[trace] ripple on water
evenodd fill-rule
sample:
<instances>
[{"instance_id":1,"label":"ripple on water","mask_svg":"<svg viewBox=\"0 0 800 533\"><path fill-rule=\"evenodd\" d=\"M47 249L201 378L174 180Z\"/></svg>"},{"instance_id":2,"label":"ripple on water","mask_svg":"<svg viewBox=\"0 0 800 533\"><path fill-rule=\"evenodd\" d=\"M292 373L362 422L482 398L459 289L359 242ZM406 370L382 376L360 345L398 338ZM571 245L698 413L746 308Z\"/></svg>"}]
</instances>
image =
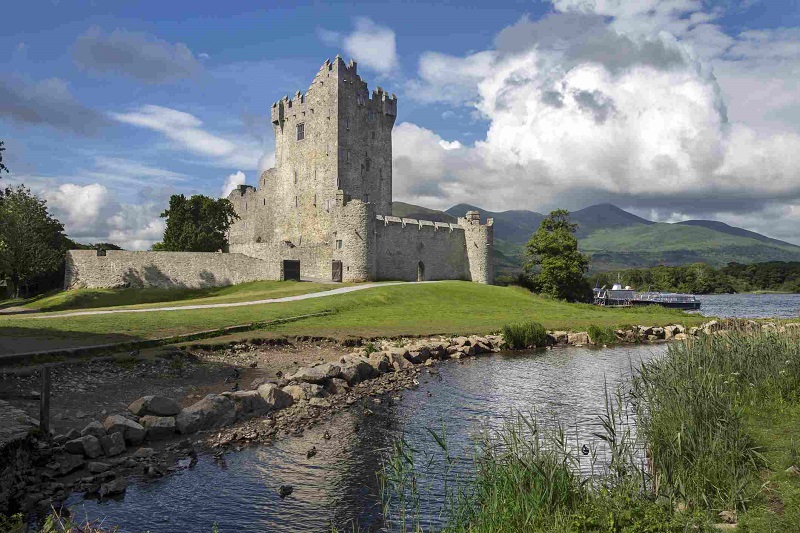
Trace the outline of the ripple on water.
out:
<instances>
[{"instance_id":1,"label":"ripple on water","mask_svg":"<svg viewBox=\"0 0 800 533\"><path fill-rule=\"evenodd\" d=\"M396 406L388 401L374 407L375 416L365 417L355 409L340 413L331 421L306 431L304 436L282 439L272 445L255 447L226 455L223 464L204 456L195 467L152 483L132 483L123 501L85 501L76 495L70 502L76 515L103 520L106 525L120 525L119 532L209 532L216 521L221 532L306 531L330 531L331 525L347 529L356 523L370 530L380 528L382 512L376 472L381 468L383 455L401 434L413 448L426 451L438 457L423 473L444 467L440 453L426 427L440 433L444 425L451 455L461 458L451 475L468 476L475 439L485 427L500 428L505 417L515 412L533 412L571 427L580 442L588 442L599 427L598 416L603 411L605 382L612 389L630 374L631 364L663 352L665 345L640 345L608 349L566 348L534 353L499 354L439 364L439 375L423 375L419 388L404 393ZM422 502L423 516L432 523L439 523L439 501L433 498ZM291 484L295 491L283 501L277 494L279 485ZM316 445L318 455L307 460L306 451ZM326 429L332 434L330 441L321 437ZM435 483L429 490L442 492Z\"/></svg>"}]
</instances>

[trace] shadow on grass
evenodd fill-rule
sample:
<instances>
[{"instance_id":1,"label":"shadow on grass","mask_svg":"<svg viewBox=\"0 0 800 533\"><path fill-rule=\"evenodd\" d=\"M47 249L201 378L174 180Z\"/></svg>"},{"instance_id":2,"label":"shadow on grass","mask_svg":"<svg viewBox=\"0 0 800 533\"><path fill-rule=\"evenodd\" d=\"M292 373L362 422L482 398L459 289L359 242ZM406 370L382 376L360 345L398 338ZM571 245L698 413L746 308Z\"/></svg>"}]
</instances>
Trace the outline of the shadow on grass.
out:
<instances>
[{"instance_id":1,"label":"shadow on grass","mask_svg":"<svg viewBox=\"0 0 800 533\"><path fill-rule=\"evenodd\" d=\"M12 327L2 327L0 331L0 365L4 356L24 353L76 348L114 343L123 343L141 341L141 337L123 334L101 334L78 332L71 332L39 327L34 328Z\"/></svg>"}]
</instances>

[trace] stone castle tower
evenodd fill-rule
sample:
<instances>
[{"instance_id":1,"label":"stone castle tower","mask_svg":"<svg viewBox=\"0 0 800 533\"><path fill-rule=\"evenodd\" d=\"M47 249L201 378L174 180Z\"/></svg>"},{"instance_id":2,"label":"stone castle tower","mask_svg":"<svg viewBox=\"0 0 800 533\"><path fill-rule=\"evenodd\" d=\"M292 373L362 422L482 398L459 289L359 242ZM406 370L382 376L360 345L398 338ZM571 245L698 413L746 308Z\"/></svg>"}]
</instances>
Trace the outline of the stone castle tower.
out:
<instances>
[{"instance_id":1,"label":"stone castle tower","mask_svg":"<svg viewBox=\"0 0 800 533\"><path fill-rule=\"evenodd\" d=\"M256 187L241 186L228 196L240 217L229 232L230 252L238 252L269 261L299 261L302 277L335 280L338 267L343 280L406 279L471 279L489 284L494 276L491 262L492 224L482 225L472 214L453 225L392 217L392 132L397 112L397 97L378 87L371 92L358 74L356 62L345 63L338 55L333 61L325 61L306 93L296 92L291 98L287 96L272 105L271 118L276 140L275 167L263 172ZM418 232L404 231L409 224L417 227ZM403 231L396 235L391 225L398 225ZM470 265L483 264L475 273Z\"/></svg>"}]
</instances>

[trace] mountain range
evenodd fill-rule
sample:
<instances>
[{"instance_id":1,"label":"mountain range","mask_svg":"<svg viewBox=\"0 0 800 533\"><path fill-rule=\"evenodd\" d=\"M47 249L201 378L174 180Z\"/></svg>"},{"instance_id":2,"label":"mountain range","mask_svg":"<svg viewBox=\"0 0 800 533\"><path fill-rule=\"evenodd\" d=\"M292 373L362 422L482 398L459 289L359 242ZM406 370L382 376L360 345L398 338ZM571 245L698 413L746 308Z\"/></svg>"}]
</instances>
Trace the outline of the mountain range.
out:
<instances>
[{"instance_id":1,"label":"mountain range","mask_svg":"<svg viewBox=\"0 0 800 533\"><path fill-rule=\"evenodd\" d=\"M772 261L800 261L800 246L712 220L690 220L674 223L659 223L632 214L614 205L605 203L590 206L570 213L570 219L578 224L577 236L580 249L591 257L590 270L595 272L608 270L666 265L670 266L702 262L715 266L724 266L730 262L753 263ZM524 261L524 245L538 228L545 215L533 211L519 210L493 212L468 204L458 204L443 212L401 202L393 202L393 214L397 216L444 222L453 222L469 210L479 211L482 221L489 217L494 218L496 265L498 274L509 274L519 270Z\"/></svg>"}]
</instances>

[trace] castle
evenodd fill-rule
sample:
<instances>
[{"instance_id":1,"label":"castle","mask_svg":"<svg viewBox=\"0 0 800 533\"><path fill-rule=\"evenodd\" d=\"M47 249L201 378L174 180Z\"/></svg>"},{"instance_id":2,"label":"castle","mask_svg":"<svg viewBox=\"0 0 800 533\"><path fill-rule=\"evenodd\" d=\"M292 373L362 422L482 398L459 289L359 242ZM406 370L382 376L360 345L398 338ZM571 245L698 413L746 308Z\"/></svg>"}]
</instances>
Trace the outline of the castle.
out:
<instances>
[{"instance_id":1,"label":"castle","mask_svg":"<svg viewBox=\"0 0 800 533\"><path fill-rule=\"evenodd\" d=\"M481 225L478 212L467 212L456 224L392 217L392 132L397 112L397 98L378 87L370 93L353 60L347 64L338 56L322 65L307 92L283 98L271 106L271 120L275 135L275 167L262 173L256 186L242 185L228 195L239 217L229 229L229 247L223 254L168 252L131 252L109 251L99 256L95 251L70 251L67 260L66 286L179 286L188 287L230 284L253 279L309 279L335 281L462 279L486 284L493 281L493 220Z\"/></svg>"}]
</instances>

